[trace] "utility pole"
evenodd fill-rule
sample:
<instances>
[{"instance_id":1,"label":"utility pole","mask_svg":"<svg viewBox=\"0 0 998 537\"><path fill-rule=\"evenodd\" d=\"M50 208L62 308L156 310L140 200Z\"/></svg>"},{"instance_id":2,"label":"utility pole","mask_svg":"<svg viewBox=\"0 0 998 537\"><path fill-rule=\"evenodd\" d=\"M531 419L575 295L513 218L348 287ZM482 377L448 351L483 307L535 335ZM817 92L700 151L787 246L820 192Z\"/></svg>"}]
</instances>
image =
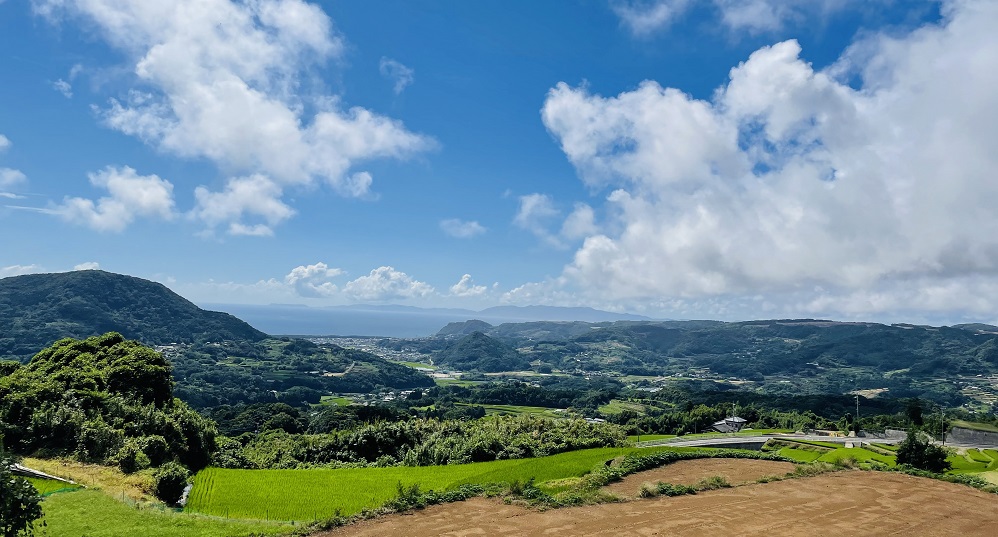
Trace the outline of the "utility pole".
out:
<instances>
[{"instance_id":1,"label":"utility pole","mask_svg":"<svg viewBox=\"0 0 998 537\"><path fill-rule=\"evenodd\" d=\"M945 438L944 415L944 411L942 406L940 406L940 434L943 446L945 447Z\"/></svg>"},{"instance_id":2,"label":"utility pole","mask_svg":"<svg viewBox=\"0 0 998 537\"><path fill-rule=\"evenodd\" d=\"M853 427L855 435L858 437L859 433L859 418L860 414L859 405L859 396L858 394L855 395L856 411L854 421L854 427Z\"/></svg>"}]
</instances>

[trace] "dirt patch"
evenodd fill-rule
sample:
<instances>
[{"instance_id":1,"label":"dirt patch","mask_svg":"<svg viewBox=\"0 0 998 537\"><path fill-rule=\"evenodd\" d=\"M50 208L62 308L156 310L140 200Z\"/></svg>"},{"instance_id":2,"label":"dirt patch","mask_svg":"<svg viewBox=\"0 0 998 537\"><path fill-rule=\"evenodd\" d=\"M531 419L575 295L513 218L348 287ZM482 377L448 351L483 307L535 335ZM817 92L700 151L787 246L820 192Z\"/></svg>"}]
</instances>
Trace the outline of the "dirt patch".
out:
<instances>
[{"instance_id":1,"label":"dirt patch","mask_svg":"<svg viewBox=\"0 0 998 537\"><path fill-rule=\"evenodd\" d=\"M680 461L661 467L627 476L622 481L611 484L604 489L624 498L637 497L642 484L662 482L674 484L691 485L703 479L715 476L722 476L732 485L754 482L764 476L782 476L794 470L795 464L787 462L745 459L724 459L718 458Z\"/></svg>"},{"instance_id":2,"label":"dirt patch","mask_svg":"<svg viewBox=\"0 0 998 537\"><path fill-rule=\"evenodd\" d=\"M684 496L543 511L537 511L480 498L458 503L434 506L408 515L395 515L342 528L320 535L328 537L383 536L500 536L545 535L638 536L661 535L706 536L728 535L751 536L814 535L887 536L893 535L991 537L998 524L998 497L961 485L891 473L847 471L810 478L751 485Z\"/></svg>"}]
</instances>

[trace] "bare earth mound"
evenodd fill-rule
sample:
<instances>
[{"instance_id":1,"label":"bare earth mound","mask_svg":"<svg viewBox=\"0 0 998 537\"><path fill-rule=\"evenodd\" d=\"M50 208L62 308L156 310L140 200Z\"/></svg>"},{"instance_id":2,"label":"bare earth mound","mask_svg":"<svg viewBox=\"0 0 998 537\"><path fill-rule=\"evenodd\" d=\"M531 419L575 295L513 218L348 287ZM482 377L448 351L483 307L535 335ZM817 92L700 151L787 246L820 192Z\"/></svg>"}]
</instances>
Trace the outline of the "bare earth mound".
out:
<instances>
[{"instance_id":1,"label":"bare earth mound","mask_svg":"<svg viewBox=\"0 0 998 537\"><path fill-rule=\"evenodd\" d=\"M714 476L723 476L732 485L753 482L765 476L782 476L794 470L795 464L787 462L743 459L702 459L679 461L662 467L630 475L620 481L607 486L604 490L626 498L637 497L643 483L653 483L662 482L676 484L691 485L703 479Z\"/></svg>"},{"instance_id":2,"label":"bare earth mound","mask_svg":"<svg viewBox=\"0 0 998 537\"><path fill-rule=\"evenodd\" d=\"M690 535L702 536L736 535L780 536L819 535L882 536L886 535L992 537L998 524L998 497L965 486L898 474L858 471L847 471L810 478L751 485L702 493L695 495L553 510L540 512L485 499L435 506L407 515L395 515L342 528L321 535L328 537L361 536L440 536L599 535L603 536Z\"/></svg>"}]
</instances>

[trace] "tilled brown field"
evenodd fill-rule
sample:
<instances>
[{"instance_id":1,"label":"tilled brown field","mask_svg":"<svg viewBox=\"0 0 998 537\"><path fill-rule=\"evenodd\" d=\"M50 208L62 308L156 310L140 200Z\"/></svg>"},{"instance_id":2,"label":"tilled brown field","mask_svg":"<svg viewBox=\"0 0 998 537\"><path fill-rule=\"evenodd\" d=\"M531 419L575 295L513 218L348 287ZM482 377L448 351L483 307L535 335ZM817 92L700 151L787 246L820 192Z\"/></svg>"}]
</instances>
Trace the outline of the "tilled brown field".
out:
<instances>
[{"instance_id":1,"label":"tilled brown field","mask_svg":"<svg viewBox=\"0 0 998 537\"><path fill-rule=\"evenodd\" d=\"M639 493L642 484L662 482L674 484L691 485L703 479L715 476L722 476L731 484L736 485L755 481L766 476L782 476L795 469L795 464L787 462L744 459L719 459L682 460L659 468L630 475L619 482L609 485L604 489L621 497L636 497Z\"/></svg>"},{"instance_id":2,"label":"tilled brown field","mask_svg":"<svg viewBox=\"0 0 998 537\"><path fill-rule=\"evenodd\" d=\"M743 486L686 496L542 511L504 504L496 500L480 499L431 507L413 514L395 515L342 528L321 535L325 537L367 536L466 536L575 535L616 536L680 535L699 536L737 535L741 536L824 535L873 536L994 536L998 530L998 497L965 486L898 474L858 471L846 471L814 477Z\"/></svg>"}]
</instances>

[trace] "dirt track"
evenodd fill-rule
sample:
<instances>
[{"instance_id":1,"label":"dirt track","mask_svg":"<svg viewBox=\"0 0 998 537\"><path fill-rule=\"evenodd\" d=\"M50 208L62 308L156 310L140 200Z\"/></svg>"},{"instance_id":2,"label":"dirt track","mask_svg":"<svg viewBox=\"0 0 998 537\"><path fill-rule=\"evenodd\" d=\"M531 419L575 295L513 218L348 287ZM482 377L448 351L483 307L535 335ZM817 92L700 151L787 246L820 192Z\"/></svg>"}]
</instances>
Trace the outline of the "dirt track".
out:
<instances>
[{"instance_id":1,"label":"dirt track","mask_svg":"<svg viewBox=\"0 0 998 537\"><path fill-rule=\"evenodd\" d=\"M621 497L630 498L637 497L643 483L653 483L660 482L689 485L713 476L724 476L731 485L753 482L764 476L782 476L794 470L795 464L786 462L744 459L720 459L710 459L679 461L662 467L628 476L620 482L609 485L604 489Z\"/></svg>"},{"instance_id":2,"label":"dirt track","mask_svg":"<svg viewBox=\"0 0 998 537\"><path fill-rule=\"evenodd\" d=\"M960 485L890 473L849 471L810 478L744 486L673 498L662 498L540 512L485 499L435 506L409 515L395 515L323 533L323 537L369 536L446 536L593 535L601 536L694 535L766 535L930 536L993 537L998 527L998 497Z\"/></svg>"}]
</instances>

